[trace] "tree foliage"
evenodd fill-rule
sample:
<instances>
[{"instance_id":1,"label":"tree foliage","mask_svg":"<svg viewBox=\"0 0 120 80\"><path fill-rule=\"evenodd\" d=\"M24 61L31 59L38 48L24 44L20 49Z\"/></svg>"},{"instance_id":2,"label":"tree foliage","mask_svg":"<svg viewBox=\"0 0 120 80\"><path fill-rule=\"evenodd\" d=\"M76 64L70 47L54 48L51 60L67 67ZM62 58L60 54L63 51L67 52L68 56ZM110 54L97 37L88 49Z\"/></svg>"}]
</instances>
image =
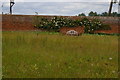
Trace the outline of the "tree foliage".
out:
<instances>
[{"instance_id":1,"label":"tree foliage","mask_svg":"<svg viewBox=\"0 0 120 80\"><path fill-rule=\"evenodd\" d=\"M87 15L92 16L98 16L97 12L94 12L92 11Z\"/></svg>"},{"instance_id":2,"label":"tree foliage","mask_svg":"<svg viewBox=\"0 0 120 80\"><path fill-rule=\"evenodd\" d=\"M78 16L86 16L85 13L80 13L82 14L78 14Z\"/></svg>"},{"instance_id":3,"label":"tree foliage","mask_svg":"<svg viewBox=\"0 0 120 80\"><path fill-rule=\"evenodd\" d=\"M88 15L89 16L109 16L108 13L109 12L104 12L100 14L99 14L96 12L91 11ZM120 17L120 14L116 12L112 12L110 16L115 17Z\"/></svg>"}]
</instances>

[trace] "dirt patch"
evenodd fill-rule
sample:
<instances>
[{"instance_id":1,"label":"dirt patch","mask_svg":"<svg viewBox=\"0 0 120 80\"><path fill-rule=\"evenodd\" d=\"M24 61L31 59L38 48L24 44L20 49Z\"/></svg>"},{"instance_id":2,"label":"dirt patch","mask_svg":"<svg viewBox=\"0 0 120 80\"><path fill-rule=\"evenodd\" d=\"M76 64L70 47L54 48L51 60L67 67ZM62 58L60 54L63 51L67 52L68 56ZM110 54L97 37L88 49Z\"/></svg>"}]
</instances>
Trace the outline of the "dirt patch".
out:
<instances>
[{"instance_id":1,"label":"dirt patch","mask_svg":"<svg viewBox=\"0 0 120 80\"><path fill-rule=\"evenodd\" d=\"M37 28L35 28L33 24L29 22L21 23L22 22L17 22L11 23L13 22L6 22L8 21L4 22L6 21L2 22L2 30L5 31L10 31L23 30L37 30Z\"/></svg>"},{"instance_id":2,"label":"dirt patch","mask_svg":"<svg viewBox=\"0 0 120 80\"><path fill-rule=\"evenodd\" d=\"M110 25L111 29L112 30L99 30L94 32L97 33L109 33L107 34L112 33L120 33L120 30L118 25Z\"/></svg>"}]
</instances>

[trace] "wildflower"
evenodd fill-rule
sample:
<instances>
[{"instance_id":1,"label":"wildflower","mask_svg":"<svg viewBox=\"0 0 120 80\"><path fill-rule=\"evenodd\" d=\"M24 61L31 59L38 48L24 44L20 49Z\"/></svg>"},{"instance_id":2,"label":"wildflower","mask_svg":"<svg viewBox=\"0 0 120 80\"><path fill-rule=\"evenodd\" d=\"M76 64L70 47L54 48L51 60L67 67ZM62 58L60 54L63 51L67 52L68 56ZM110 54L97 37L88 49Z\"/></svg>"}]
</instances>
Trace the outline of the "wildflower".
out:
<instances>
[{"instance_id":1,"label":"wildflower","mask_svg":"<svg viewBox=\"0 0 120 80\"><path fill-rule=\"evenodd\" d=\"M38 68L37 64L30 66L35 70L39 69Z\"/></svg>"},{"instance_id":2,"label":"wildflower","mask_svg":"<svg viewBox=\"0 0 120 80\"><path fill-rule=\"evenodd\" d=\"M58 26L57 22L55 22L55 26Z\"/></svg>"},{"instance_id":3,"label":"wildflower","mask_svg":"<svg viewBox=\"0 0 120 80\"><path fill-rule=\"evenodd\" d=\"M109 59L110 60L112 60L111 56Z\"/></svg>"}]
</instances>

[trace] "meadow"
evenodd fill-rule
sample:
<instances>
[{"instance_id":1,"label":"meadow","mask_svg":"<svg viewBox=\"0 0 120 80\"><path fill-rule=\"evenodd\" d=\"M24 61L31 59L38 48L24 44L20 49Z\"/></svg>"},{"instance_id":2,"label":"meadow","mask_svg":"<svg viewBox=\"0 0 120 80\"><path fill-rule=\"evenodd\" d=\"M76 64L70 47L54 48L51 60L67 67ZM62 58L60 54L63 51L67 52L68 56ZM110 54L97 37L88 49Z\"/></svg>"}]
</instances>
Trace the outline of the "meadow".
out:
<instances>
[{"instance_id":1,"label":"meadow","mask_svg":"<svg viewBox=\"0 0 120 80\"><path fill-rule=\"evenodd\" d=\"M84 34L80 36L68 36L57 33L47 32L30 31L26 32L22 31L5 31L3 32L2 41L2 56L3 64L2 68L3 72L3 78L117 78L118 76L118 36L104 35L100 35Z\"/></svg>"}]
</instances>

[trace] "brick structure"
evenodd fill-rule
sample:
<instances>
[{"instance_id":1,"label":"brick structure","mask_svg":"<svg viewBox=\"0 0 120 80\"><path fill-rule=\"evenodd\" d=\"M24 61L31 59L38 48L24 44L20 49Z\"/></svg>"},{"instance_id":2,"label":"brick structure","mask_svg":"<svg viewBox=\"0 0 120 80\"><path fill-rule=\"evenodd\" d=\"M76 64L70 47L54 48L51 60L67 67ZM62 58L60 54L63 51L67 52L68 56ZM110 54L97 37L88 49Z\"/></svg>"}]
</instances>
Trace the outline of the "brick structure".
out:
<instances>
[{"instance_id":1,"label":"brick structure","mask_svg":"<svg viewBox=\"0 0 120 80\"><path fill-rule=\"evenodd\" d=\"M2 30L5 31L16 31L17 30L18 31L23 30L27 31L25 30L39 30L36 28L34 28L34 26L33 22L34 24L33 20L35 16L36 15L2 15ZM112 30L102 31L97 31L97 32L112 33L120 33L120 30L118 25L119 21L120 18L116 17L101 17L97 16L99 17L87 17L85 18L92 19L99 19L104 23L109 24L111 26ZM78 16L63 16L61 17L69 18L74 20L77 19L81 19L86 17ZM52 18L55 16L42 16L40 17ZM75 28L78 29L79 31L79 28Z\"/></svg>"}]
</instances>

